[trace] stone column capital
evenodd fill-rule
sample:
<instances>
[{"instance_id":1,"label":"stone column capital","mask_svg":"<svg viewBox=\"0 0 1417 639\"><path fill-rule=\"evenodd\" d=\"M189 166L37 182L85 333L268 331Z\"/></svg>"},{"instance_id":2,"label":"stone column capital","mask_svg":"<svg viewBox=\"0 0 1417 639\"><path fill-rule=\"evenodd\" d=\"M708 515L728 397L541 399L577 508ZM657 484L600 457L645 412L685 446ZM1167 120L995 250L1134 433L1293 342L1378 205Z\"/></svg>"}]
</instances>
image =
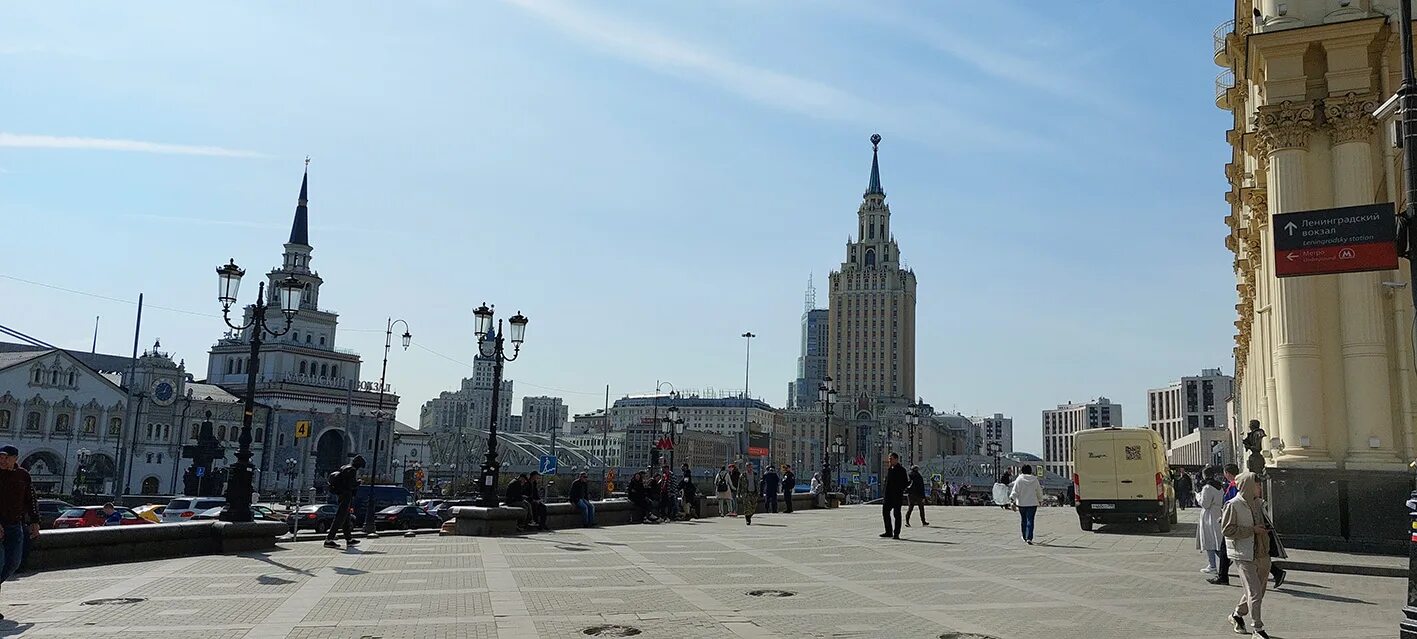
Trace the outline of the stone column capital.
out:
<instances>
[{"instance_id":1,"label":"stone column capital","mask_svg":"<svg viewBox=\"0 0 1417 639\"><path fill-rule=\"evenodd\" d=\"M1378 99L1372 94L1359 95L1351 92L1343 96L1331 97L1324 100L1324 118L1331 131L1331 139L1334 146L1352 142L1367 142L1371 140L1376 130L1376 121L1372 114L1378 105Z\"/></svg>"},{"instance_id":2,"label":"stone column capital","mask_svg":"<svg viewBox=\"0 0 1417 639\"><path fill-rule=\"evenodd\" d=\"M1315 104L1308 102L1300 102L1284 101L1279 104L1260 105L1254 118L1254 123L1264 155L1269 155L1282 150L1301 150L1307 147L1310 134L1315 124Z\"/></svg>"}]
</instances>

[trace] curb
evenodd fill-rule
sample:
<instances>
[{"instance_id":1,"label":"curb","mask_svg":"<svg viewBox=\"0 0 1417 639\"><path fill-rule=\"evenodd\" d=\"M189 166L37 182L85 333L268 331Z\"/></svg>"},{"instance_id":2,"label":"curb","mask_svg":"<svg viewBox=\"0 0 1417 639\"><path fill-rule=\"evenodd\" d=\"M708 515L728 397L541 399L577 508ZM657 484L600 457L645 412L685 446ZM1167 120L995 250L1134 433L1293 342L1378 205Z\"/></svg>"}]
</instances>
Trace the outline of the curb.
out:
<instances>
[{"instance_id":1,"label":"curb","mask_svg":"<svg viewBox=\"0 0 1417 639\"><path fill-rule=\"evenodd\" d=\"M1400 578L1407 578L1409 573L1408 569L1386 566L1337 564L1284 560L1275 560L1274 565L1282 569L1299 571L1379 577Z\"/></svg>"}]
</instances>

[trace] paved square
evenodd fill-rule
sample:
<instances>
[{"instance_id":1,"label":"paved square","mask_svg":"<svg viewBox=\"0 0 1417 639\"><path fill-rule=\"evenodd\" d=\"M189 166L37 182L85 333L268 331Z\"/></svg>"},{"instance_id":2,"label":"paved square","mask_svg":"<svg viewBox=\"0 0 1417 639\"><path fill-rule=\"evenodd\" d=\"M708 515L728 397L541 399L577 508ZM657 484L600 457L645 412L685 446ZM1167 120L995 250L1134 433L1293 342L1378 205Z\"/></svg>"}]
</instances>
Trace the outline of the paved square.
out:
<instances>
[{"instance_id":1,"label":"paved square","mask_svg":"<svg viewBox=\"0 0 1417 639\"><path fill-rule=\"evenodd\" d=\"M1017 539L1015 514L994 508L931 508L932 526L904 529L902 540L879 539L879 509L858 505L837 510L757 516L753 527L733 518L660 525L560 531L514 538L394 537L367 541L351 551L328 550L313 542L290 543L270 552L93 567L27 576L0 588L0 636L72 637L129 633L191 637L345 639L577 637L596 627L617 626L636 628L641 638L751 637L871 638L888 637L933 639L960 631L1005 639L1197 639L1233 637L1223 622L1240 589L1207 585L1192 538L1194 511L1168 536L1111 528L1084 534L1069 509L1043 509L1038 515L1039 545L1029 547ZM1284 639L1362 639L1395 637L1406 585L1404 580L1295 572L1284 588L1266 597L1268 629ZM127 597L135 602L88 605L85 601ZM791 596L757 596L753 591L787 591Z\"/></svg>"}]
</instances>

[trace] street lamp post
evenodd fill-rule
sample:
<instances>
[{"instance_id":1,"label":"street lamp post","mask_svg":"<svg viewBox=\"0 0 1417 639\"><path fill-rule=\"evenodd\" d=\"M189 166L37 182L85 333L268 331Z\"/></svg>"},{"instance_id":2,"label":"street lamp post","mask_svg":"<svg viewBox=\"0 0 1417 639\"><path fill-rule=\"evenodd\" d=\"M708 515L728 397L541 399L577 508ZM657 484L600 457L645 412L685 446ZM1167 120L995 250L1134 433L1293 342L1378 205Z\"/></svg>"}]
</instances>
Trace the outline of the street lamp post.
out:
<instances>
[{"instance_id":1,"label":"street lamp post","mask_svg":"<svg viewBox=\"0 0 1417 639\"><path fill-rule=\"evenodd\" d=\"M299 469L299 461L294 458L287 458L284 462L284 471L287 476L287 494L290 495L293 491L293 483Z\"/></svg>"},{"instance_id":2,"label":"street lamp post","mask_svg":"<svg viewBox=\"0 0 1417 639\"><path fill-rule=\"evenodd\" d=\"M658 414L658 398L663 386L668 385L671 390L671 397L675 396L676 390L673 384L667 381L657 381L654 393L652 397L652 425L658 425L662 421ZM659 464L660 451L660 446L656 443L651 452L651 465Z\"/></svg>"},{"instance_id":3,"label":"street lamp post","mask_svg":"<svg viewBox=\"0 0 1417 639\"><path fill-rule=\"evenodd\" d=\"M746 332L741 335L745 340L745 381L743 393L744 410L743 415L743 430L740 442L740 453L744 459L750 459L748 452L749 443L751 436L749 422L749 409L750 405L749 387L751 340L757 336L751 332Z\"/></svg>"},{"instance_id":4,"label":"street lamp post","mask_svg":"<svg viewBox=\"0 0 1417 639\"><path fill-rule=\"evenodd\" d=\"M375 414L376 420L374 434L373 458L370 469L371 478L364 522L364 532L368 538L378 538L378 533L374 519L375 493L374 487L377 483L381 440L382 436L383 408L386 384L388 357L392 342L392 329L397 324L403 324L405 331L401 337L403 349L407 350L411 343L411 335L408 324L405 320L388 318L386 325L386 337L379 385L377 406Z\"/></svg>"},{"instance_id":5,"label":"street lamp post","mask_svg":"<svg viewBox=\"0 0 1417 639\"><path fill-rule=\"evenodd\" d=\"M77 491L80 483L80 477L83 477L83 483L88 483L88 471L87 467L88 463L92 458L92 451L87 448L80 448L76 453L76 458L78 465L75 473L74 490Z\"/></svg>"},{"instance_id":6,"label":"street lamp post","mask_svg":"<svg viewBox=\"0 0 1417 639\"><path fill-rule=\"evenodd\" d=\"M831 447L835 462L834 466L838 469L842 466L846 447L843 442L842 437L838 435L833 438Z\"/></svg>"},{"instance_id":7,"label":"street lamp post","mask_svg":"<svg viewBox=\"0 0 1417 639\"><path fill-rule=\"evenodd\" d=\"M219 279L219 300L223 309L223 318L229 327L238 331L250 330L250 352L247 364L247 378L243 420L238 442L239 448L236 454L236 462L229 471L226 493L226 504L219 517L223 522L252 522L251 510L253 469L251 462L252 424L255 406L255 389L259 364L259 352L264 336L279 337L289 332L294 318L300 307L304 283L293 277L288 277L275 285L276 293L270 300L276 302L285 319L284 328L271 328L266 319L268 305L264 281L260 282L256 302L250 306L250 320L243 323L233 323L229 314L230 308L236 301L240 282L245 272L232 261L216 269Z\"/></svg>"},{"instance_id":8,"label":"street lamp post","mask_svg":"<svg viewBox=\"0 0 1417 639\"><path fill-rule=\"evenodd\" d=\"M499 410L499 395L504 363L514 361L519 355L520 347L524 340L528 319L519 312L508 320L510 327L510 336L505 335L502 326L502 321L498 319L495 334L492 328L494 309L485 303L473 312L476 319L475 333L478 339L480 352L483 356L494 360L494 372L487 449L479 478L480 497L476 505L487 507L498 506L497 486L500 469L497 453L497 421ZM504 351L504 340L508 336L514 347L513 356L507 357Z\"/></svg>"},{"instance_id":9,"label":"street lamp post","mask_svg":"<svg viewBox=\"0 0 1417 639\"><path fill-rule=\"evenodd\" d=\"M823 442L823 462L821 474L824 491L830 492L832 467L831 450L834 446L830 444L831 440L830 422L837 396L837 392L833 387L833 379L827 375L819 385L819 400L822 406L824 419Z\"/></svg>"},{"instance_id":10,"label":"street lamp post","mask_svg":"<svg viewBox=\"0 0 1417 639\"><path fill-rule=\"evenodd\" d=\"M684 420L679 417L679 410L677 406L670 406L667 410L667 416L662 420L661 431L666 434L669 440L669 449L668 464L671 469L675 469L676 433L682 434L683 430Z\"/></svg>"},{"instance_id":11,"label":"street lamp post","mask_svg":"<svg viewBox=\"0 0 1417 639\"><path fill-rule=\"evenodd\" d=\"M1000 443L996 441L990 441L987 445L987 451L993 458L993 479L997 482L1000 477L1000 455L1002 447Z\"/></svg>"},{"instance_id":12,"label":"street lamp post","mask_svg":"<svg viewBox=\"0 0 1417 639\"><path fill-rule=\"evenodd\" d=\"M920 412L924 401L919 401L908 405L906 413L906 421L908 428L909 445L907 449L907 466L914 464L915 460L915 445L917 428L919 424Z\"/></svg>"}]
</instances>

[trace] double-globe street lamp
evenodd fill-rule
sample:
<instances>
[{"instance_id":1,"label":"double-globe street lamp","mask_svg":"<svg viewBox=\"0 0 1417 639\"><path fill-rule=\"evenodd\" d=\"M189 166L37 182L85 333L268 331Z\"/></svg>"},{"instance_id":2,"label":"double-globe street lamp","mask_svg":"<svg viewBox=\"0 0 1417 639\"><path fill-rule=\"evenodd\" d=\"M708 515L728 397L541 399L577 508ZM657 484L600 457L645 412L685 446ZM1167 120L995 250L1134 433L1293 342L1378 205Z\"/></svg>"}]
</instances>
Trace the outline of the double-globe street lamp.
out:
<instances>
[{"instance_id":1,"label":"double-globe street lamp","mask_svg":"<svg viewBox=\"0 0 1417 639\"><path fill-rule=\"evenodd\" d=\"M304 284L293 276L276 283L276 295L272 296L285 318L284 328L271 328L266 319L268 305L264 281L260 282L256 302L250 306L250 319L243 323L232 323L229 312L236 300L240 282L245 272L232 261L216 269L219 279L219 300L223 309L223 318L229 327L238 331L249 330L251 348L247 365L247 378L243 420L238 441L239 446L235 464L230 467L226 493L226 505L219 516L220 520L230 522L252 522L251 503L253 494L252 437L252 424L255 406L255 389L259 364L259 351L265 335L278 338L291 330L293 319L300 307Z\"/></svg>"},{"instance_id":2,"label":"double-globe street lamp","mask_svg":"<svg viewBox=\"0 0 1417 639\"><path fill-rule=\"evenodd\" d=\"M667 410L667 416L661 420L661 432L667 436L669 445L668 455L668 459L667 463L671 469L675 468L676 439L675 435L684 433L684 420L679 417L679 410L677 406L670 406Z\"/></svg>"},{"instance_id":3,"label":"double-globe street lamp","mask_svg":"<svg viewBox=\"0 0 1417 639\"><path fill-rule=\"evenodd\" d=\"M819 385L819 400L822 406L824 419L823 442L823 458L821 476L824 491L829 492L833 485L831 481L832 463L831 455L833 446L828 443L832 441L830 430L830 422L837 399L837 392L833 387L833 379L827 375ZM840 443L839 437L835 442Z\"/></svg>"},{"instance_id":4,"label":"double-globe street lamp","mask_svg":"<svg viewBox=\"0 0 1417 639\"><path fill-rule=\"evenodd\" d=\"M510 326L510 335L505 335L501 319L497 321L495 333L493 329L494 309L485 303L474 311L476 336L479 341L479 349L482 356L494 360L494 370L489 423L488 444L479 479L480 497L476 505L484 507L496 507L498 503L497 492L500 469L497 454L497 422L499 410L499 398L504 362L514 361L519 355L519 349L524 340L528 318L518 313L506 321ZM504 338L510 340L514 347L513 356L507 357L504 351Z\"/></svg>"},{"instance_id":5,"label":"double-globe street lamp","mask_svg":"<svg viewBox=\"0 0 1417 639\"><path fill-rule=\"evenodd\" d=\"M834 466L839 470L843 463L846 447L843 442L842 437L838 435L833 438L831 446L831 451L834 457Z\"/></svg>"},{"instance_id":6,"label":"double-globe street lamp","mask_svg":"<svg viewBox=\"0 0 1417 639\"><path fill-rule=\"evenodd\" d=\"M907 467L915 463L915 445L917 428L920 421L920 415L924 400L908 405L906 412L906 422L908 429L909 445L907 449Z\"/></svg>"},{"instance_id":7,"label":"double-globe street lamp","mask_svg":"<svg viewBox=\"0 0 1417 639\"><path fill-rule=\"evenodd\" d=\"M403 349L407 350L411 343L411 335L408 324L405 320L388 318L386 325L386 341L384 349L375 419L373 458L370 469L370 486L363 529L367 537L378 538L374 517L375 493L374 487L377 483L382 431L384 398L386 389L386 379L388 358L392 343L393 327L398 324L402 324L405 330L401 337Z\"/></svg>"},{"instance_id":8,"label":"double-globe street lamp","mask_svg":"<svg viewBox=\"0 0 1417 639\"><path fill-rule=\"evenodd\" d=\"M1002 451L1001 443L996 441L989 441L986 447L987 452L993 459L993 477L996 482L1001 478L1000 470L1000 455Z\"/></svg>"}]
</instances>

